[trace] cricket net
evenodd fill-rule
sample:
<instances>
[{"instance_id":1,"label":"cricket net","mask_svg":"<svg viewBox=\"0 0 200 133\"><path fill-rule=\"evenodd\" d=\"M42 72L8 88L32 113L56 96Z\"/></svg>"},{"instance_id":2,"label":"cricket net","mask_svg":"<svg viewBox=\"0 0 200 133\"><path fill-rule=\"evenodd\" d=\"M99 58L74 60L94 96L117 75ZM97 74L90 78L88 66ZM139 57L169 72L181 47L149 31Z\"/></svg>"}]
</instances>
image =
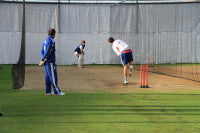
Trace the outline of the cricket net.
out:
<instances>
[{"instance_id":1,"label":"cricket net","mask_svg":"<svg viewBox=\"0 0 200 133\"><path fill-rule=\"evenodd\" d=\"M24 3L20 2L0 2L0 17L1 21L0 28L0 39L2 40L0 52L0 64L14 64L13 69L13 76L14 88L19 88L23 86L25 69L25 64L38 64L41 58L40 55L41 44L47 36L47 32L49 28L55 28L57 32L55 40L56 42L57 65L71 65L76 64L76 59L73 55L73 52L81 40L86 40L85 64L121 64L120 58L115 55L107 40L111 36L116 39L120 39L124 41L129 45L133 52L134 60L134 64L150 64L149 71L167 75L190 79L196 81L200 81L200 25L200 2L186 3L130 3L119 3L115 4L111 3L87 3L83 4L77 3L50 3L28 2ZM110 32L115 30L115 33Z\"/></svg>"}]
</instances>

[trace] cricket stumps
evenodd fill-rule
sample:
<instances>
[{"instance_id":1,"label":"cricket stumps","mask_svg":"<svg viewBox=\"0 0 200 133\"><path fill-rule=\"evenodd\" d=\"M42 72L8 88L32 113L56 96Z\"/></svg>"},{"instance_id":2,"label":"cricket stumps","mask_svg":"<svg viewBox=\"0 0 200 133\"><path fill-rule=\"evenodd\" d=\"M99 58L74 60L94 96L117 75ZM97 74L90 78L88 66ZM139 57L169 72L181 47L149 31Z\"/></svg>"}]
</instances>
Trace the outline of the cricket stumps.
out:
<instances>
[{"instance_id":1,"label":"cricket stumps","mask_svg":"<svg viewBox=\"0 0 200 133\"><path fill-rule=\"evenodd\" d=\"M149 70L149 65L147 64L141 64L140 67L140 88L149 88L148 83L148 70L149 72L148 68Z\"/></svg>"}]
</instances>

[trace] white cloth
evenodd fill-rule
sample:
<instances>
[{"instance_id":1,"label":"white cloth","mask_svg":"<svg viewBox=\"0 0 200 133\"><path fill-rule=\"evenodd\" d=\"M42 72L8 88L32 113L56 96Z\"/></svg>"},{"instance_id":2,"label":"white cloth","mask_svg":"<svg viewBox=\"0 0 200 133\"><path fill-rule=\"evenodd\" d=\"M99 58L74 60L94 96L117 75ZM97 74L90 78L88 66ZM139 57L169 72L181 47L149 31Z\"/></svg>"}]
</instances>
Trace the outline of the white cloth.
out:
<instances>
[{"instance_id":1,"label":"white cloth","mask_svg":"<svg viewBox=\"0 0 200 133\"><path fill-rule=\"evenodd\" d=\"M78 47L81 49L83 49L83 46L81 45Z\"/></svg>"},{"instance_id":2,"label":"white cloth","mask_svg":"<svg viewBox=\"0 0 200 133\"><path fill-rule=\"evenodd\" d=\"M79 53L78 60L78 65L80 66L84 65L84 54L82 52L80 55Z\"/></svg>"},{"instance_id":3,"label":"white cloth","mask_svg":"<svg viewBox=\"0 0 200 133\"><path fill-rule=\"evenodd\" d=\"M115 40L113 43L112 47L115 53L119 56L121 55L122 51L126 50L127 48L128 50L128 46L124 41L120 40Z\"/></svg>"},{"instance_id":4,"label":"white cloth","mask_svg":"<svg viewBox=\"0 0 200 133\"><path fill-rule=\"evenodd\" d=\"M81 45L79 46L80 50L81 51L79 52L84 54L84 49L83 45Z\"/></svg>"}]
</instances>

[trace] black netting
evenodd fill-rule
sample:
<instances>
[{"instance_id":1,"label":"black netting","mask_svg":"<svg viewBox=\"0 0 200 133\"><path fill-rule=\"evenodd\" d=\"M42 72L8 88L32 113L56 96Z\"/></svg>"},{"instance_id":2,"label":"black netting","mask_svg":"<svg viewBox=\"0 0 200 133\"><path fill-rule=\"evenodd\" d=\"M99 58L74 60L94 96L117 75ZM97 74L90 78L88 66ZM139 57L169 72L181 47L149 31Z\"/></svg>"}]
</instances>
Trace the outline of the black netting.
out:
<instances>
[{"instance_id":1,"label":"black netting","mask_svg":"<svg viewBox=\"0 0 200 133\"><path fill-rule=\"evenodd\" d=\"M22 87L23 87L24 83L25 75L25 65L23 64L14 64L12 68L12 72L13 82L13 89L18 89Z\"/></svg>"},{"instance_id":2,"label":"black netting","mask_svg":"<svg viewBox=\"0 0 200 133\"><path fill-rule=\"evenodd\" d=\"M18 63L13 65L12 70L13 87L13 89L18 89L22 87L23 87L25 78L25 2L23 2L23 10L22 25L22 30L21 45L20 54Z\"/></svg>"}]
</instances>

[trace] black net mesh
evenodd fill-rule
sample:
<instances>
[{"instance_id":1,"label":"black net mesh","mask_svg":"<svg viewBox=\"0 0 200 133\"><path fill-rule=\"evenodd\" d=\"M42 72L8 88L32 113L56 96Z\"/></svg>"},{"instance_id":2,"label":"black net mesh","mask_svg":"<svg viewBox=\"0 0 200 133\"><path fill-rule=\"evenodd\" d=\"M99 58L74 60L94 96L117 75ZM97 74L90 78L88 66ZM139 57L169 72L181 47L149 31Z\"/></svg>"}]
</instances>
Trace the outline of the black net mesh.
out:
<instances>
[{"instance_id":1,"label":"black net mesh","mask_svg":"<svg viewBox=\"0 0 200 133\"><path fill-rule=\"evenodd\" d=\"M12 70L13 87L13 89L18 89L22 87L23 87L25 78L25 2L23 2L23 10L22 25L22 32L21 43L21 47L19 59L18 63L13 65Z\"/></svg>"},{"instance_id":2,"label":"black net mesh","mask_svg":"<svg viewBox=\"0 0 200 133\"><path fill-rule=\"evenodd\" d=\"M23 87L24 83L25 75L25 65L23 64L14 64L12 68L12 72L13 82L13 89L18 89L22 87Z\"/></svg>"},{"instance_id":3,"label":"black net mesh","mask_svg":"<svg viewBox=\"0 0 200 133\"><path fill-rule=\"evenodd\" d=\"M166 75L176 77L187 79L195 81L200 82L200 64L156 64L158 65L154 65L154 66L149 68L149 71L152 72L153 72Z\"/></svg>"}]
</instances>

